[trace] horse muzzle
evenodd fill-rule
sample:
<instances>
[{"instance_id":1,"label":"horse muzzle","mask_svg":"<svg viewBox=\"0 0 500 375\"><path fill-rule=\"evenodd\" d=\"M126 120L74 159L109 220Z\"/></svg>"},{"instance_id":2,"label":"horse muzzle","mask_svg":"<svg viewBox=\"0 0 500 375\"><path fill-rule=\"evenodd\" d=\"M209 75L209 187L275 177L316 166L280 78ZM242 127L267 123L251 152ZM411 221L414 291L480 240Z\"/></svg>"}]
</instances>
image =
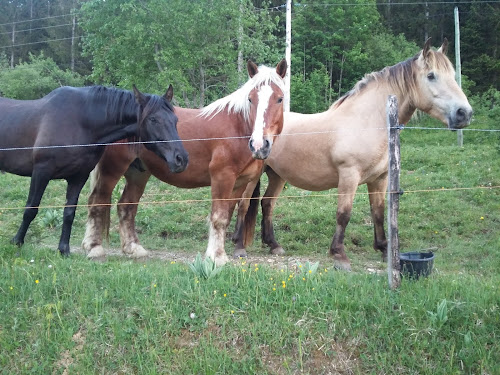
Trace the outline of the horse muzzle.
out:
<instances>
[{"instance_id":1,"label":"horse muzzle","mask_svg":"<svg viewBox=\"0 0 500 375\"><path fill-rule=\"evenodd\" d=\"M267 158L271 152L272 142L267 139L263 139L263 141L261 145L256 145L256 144L252 138L249 141L249 148L251 152L254 159L263 160Z\"/></svg>"},{"instance_id":2,"label":"horse muzzle","mask_svg":"<svg viewBox=\"0 0 500 375\"><path fill-rule=\"evenodd\" d=\"M456 111L452 112L448 119L448 127L453 130L465 128L470 124L472 117L473 112L471 106L467 107L459 107Z\"/></svg>"},{"instance_id":3,"label":"horse muzzle","mask_svg":"<svg viewBox=\"0 0 500 375\"><path fill-rule=\"evenodd\" d=\"M189 155L187 151L184 150L174 151L174 156L171 161L168 159L166 160L169 166L169 169L174 173L178 173L182 172L187 168L189 160Z\"/></svg>"}]
</instances>

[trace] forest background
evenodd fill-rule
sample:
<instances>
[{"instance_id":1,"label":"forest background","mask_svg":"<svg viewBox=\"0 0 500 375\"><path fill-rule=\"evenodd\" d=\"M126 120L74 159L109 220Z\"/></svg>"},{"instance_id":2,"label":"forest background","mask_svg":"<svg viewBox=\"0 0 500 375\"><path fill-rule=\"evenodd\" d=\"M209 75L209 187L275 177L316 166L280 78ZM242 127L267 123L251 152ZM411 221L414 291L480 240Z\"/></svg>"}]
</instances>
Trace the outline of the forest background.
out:
<instances>
[{"instance_id":1,"label":"forest background","mask_svg":"<svg viewBox=\"0 0 500 375\"><path fill-rule=\"evenodd\" d=\"M62 85L78 86L96 84L110 85L128 89L135 83L142 91L161 94L171 82L174 87L176 105L199 108L235 90L246 78L245 60L251 59L260 64L275 65L285 54L285 0L198 0L194 1L172 0L1 0L0 5L0 95L20 99L36 99ZM449 57L454 62L454 7L458 6L460 18L462 85L472 101L474 109L497 113L500 100L500 1L433 1L403 0L398 2L383 0L305 0L292 2L291 110L310 114L323 110L352 87L365 74L399 62L417 53L428 37L433 38L433 46L439 46L445 36L450 42Z\"/></svg>"}]
</instances>

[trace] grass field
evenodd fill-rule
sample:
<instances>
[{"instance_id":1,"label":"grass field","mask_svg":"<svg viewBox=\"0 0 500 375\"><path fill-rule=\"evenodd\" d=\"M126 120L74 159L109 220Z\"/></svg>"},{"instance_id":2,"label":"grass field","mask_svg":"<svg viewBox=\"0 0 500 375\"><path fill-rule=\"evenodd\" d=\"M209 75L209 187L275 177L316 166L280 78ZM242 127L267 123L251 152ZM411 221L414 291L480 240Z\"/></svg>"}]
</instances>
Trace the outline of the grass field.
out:
<instances>
[{"instance_id":1,"label":"grass field","mask_svg":"<svg viewBox=\"0 0 500 375\"><path fill-rule=\"evenodd\" d=\"M183 263L153 258L140 263L112 255L106 262L89 262L81 253L62 260L55 251L59 236L65 183L52 181L42 201L43 206L29 230L23 249L8 244L20 224L30 179L4 174L0 178L0 374L349 374L500 374L500 154L500 133L464 131L464 148L456 147L456 134L445 130L405 129L401 134L402 169L401 184L405 193L400 199L399 231L402 252L433 248L436 255L432 276L416 281L404 280L399 291L389 291L385 274L368 272L367 268L384 271L379 254L372 250L373 232L365 187L359 187L346 237L346 251L353 264L353 273L336 272L326 254L333 234L336 202L335 190L318 194L287 187L275 210L275 232L290 257L318 260L319 268L308 273L308 264L295 267L270 267L262 259L268 254L256 236L247 261L225 266L220 273L209 279L198 277ZM151 180L136 218L142 243L155 254L167 250L195 255L206 250L210 189L182 190ZM78 208L71 243L76 248L83 238L86 215L85 207ZM499 128L494 119L478 116L470 128L479 129ZM119 248L115 212L109 246ZM409 126L442 127L437 123L427 120ZM85 205L89 187L85 188L79 202ZM230 255L233 246L227 240L227 250ZM113 197L116 202L122 182Z\"/></svg>"}]
</instances>

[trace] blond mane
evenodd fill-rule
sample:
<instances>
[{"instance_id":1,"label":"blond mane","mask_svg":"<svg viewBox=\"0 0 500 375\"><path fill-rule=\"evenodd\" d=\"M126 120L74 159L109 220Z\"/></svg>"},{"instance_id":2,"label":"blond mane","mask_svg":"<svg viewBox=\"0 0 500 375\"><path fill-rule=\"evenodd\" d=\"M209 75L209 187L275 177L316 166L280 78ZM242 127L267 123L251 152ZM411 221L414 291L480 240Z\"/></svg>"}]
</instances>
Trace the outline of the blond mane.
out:
<instances>
[{"instance_id":1,"label":"blond mane","mask_svg":"<svg viewBox=\"0 0 500 375\"><path fill-rule=\"evenodd\" d=\"M248 96L253 89L264 85L268 85L272 83L276 84L284 94L285 90L284 80L277 74L276 69L265 66L259 66L258 73L251 78L239 89L223 98L217 100L202 109L199 116L205 117L214 116L227 108L228 113L242 113L247 122L249 118L249 114L250 104L248 100Z\"/></svg>"},{"instance_id":2,"label":"blond mane","mask_svg":"<svg viewBox=\"0 0 500 375\"><path fill-rule=\"evenodd\" d=\"M404 61L392 66L386 67L380 71L366 74L361 80L357 82L351 90L332 104L331 109L337 108L346 100L356 96L363 92L372 82L381 83L386 83L397 92L408 92L412 93L416 91L416 84L413 72L416 68L415 65L422 52L421 50L418 54ZM448 72L454 72L453 66L447 56L439 51L429 50L426 60L427 69L437 71Z\"/></svg>"}]
</instances>

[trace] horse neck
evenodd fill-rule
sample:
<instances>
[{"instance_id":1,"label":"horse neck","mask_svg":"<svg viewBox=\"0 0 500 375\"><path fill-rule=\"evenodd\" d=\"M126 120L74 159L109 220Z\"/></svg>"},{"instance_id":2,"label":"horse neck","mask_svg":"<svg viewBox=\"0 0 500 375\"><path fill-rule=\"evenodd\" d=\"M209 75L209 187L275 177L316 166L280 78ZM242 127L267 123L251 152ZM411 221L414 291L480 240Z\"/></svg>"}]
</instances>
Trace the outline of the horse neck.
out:
<instances>
[{"instance_id":1,"label":"horse neck","mask_svg":"<svg viewBox=\"0 0 500 375\"><path fill-rule=\"evenodd\" d=\"M394 86L385 81L376 83L375 81L372 85L378 85L371 90L375 90L373 95L376 99L378 108L386 108L388 97L392 95L396 96L398 103L398 120L400 124L406 124L410 120L416 109L414 102L414 98L409 94L411 90L404 90L405 85ZM370 95L368 91L366 95ZM363 102L361 99L361 107Z\"/></svg>"},{"instance_id":2,"label":"horse neck","mask_svg":"<svg viewBox=\"0 0 500 375\"><path fill-rule=\"evenodd\" d=\"M93 135L101 142L112 142L117 140L138 135L138 114L134 96L130 92L119 90L105 88L97 89L97 94L92 99L87 102L87 111L88 123L92 124Z\"/></svg>"},{"instance_id":3,"label":"horse neck","mask_svg":"<svg viewBox=\"0 0 500 375\"><path fill-rule=\"evenodd\" d=\"M399 93L395 94L398 100L398 118L400 124L407 124L413 115L416 109L413 98L407 93Z\"/></svg>"}]
</instances>

